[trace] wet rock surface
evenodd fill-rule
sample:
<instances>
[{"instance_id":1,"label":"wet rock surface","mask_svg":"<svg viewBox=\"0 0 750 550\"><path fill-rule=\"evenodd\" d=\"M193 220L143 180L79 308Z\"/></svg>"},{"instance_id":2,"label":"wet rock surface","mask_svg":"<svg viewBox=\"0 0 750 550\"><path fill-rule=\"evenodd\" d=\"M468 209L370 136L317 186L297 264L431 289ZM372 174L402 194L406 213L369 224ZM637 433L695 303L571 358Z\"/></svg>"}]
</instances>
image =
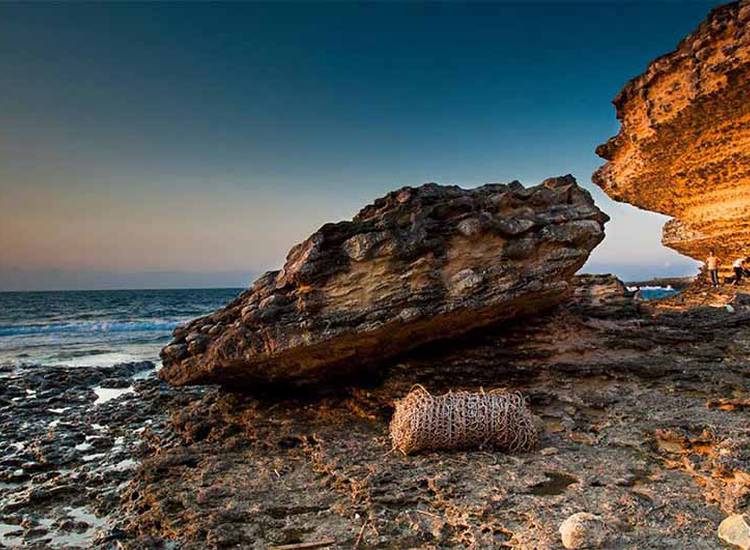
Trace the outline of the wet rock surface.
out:
<instances>
[{"instance_id":1,"label":"wet rock surface","mask_svg":"<svg viewBox=\"0 0 750 550\"><path fill-rule=\"evenodd\" d=\"M331 548L490 548L563 549L560 525L573 514L586 513L598 519L584 532L607 548L715 549L721 544L716 530L726 517L746 511L750 492L750 458L747 453L748 409L713 406L720 399L747 400L750 375L750 313L697 304L636 303L623 292L622 283L609 276L577 277L578 288L571 300L545 316L495 327L452 341L419 349L393 363L387 373L367 387L339 387L314 396L259 399L218 389L169 409L171 429L154 438L135 477L122 496L121 513L125 548L156 548L168 541L180 548L266 548L279 545L328 541ZM404 396L416 382L433 391L503 387L524 392L544 428L539 449L526 455L482 452L424 453L407 457L392 451L387 433L394 398Z\"/></svg>"},{"instance_id":2,"label":"wet rock surface","mask_svg":"<svg viewBox=\"0 0 750 550\"><path fill-rule=\"evenodd\" d=\"M159 375L172 384L219 383L232 387L267 388L269 384L324 385L347 376L360 376L369 368L421 344L455 336L498 321L541 311L561 302L571 290L570 280L604 236L603 225L609 219L595 206L588 192L578 187L572 175L549 179L534 187L524 188L519 182L492 184L469 190L432 184L396 190L361 210L352 221L326 224L309 238L292 249L282 270L265 273L248 291L222 309L176 329L173 340L161 353L164 366Z\"/></svg>"},{"instance_id":3,"label":"wet rock surface","mask_svg":"<svg viewBox=\"0 0 750 550\"><path fill-rule=\"evenodd\" d=\"M135 473L141 455L151 436L166 427L165 409L174 398L175 405L197 396L201 390L177 395L155 377L154 364L146 362L106 367L50 367L34 365L22 367L0 366L0 547L48 548L89 548L96 544L109 548L125 535L116 528L116 518L122 492ZM168 440L170 436L162 432L161 437Z\"/></svg>"},{"instance_id":4,"label":"wet rock surface","mask_svg":"<svg viewBox=\"0 0 750 550\"><path fill-rule=\"evenodd\" d=\"M644 73L627 83L614 102L621 125L619 133L596 150L608 162L594 174L594 180L611 198L674 217L664 226L663 241L665 245L702 262L713 248L724 260L723 269L730 273L732 260L747 255L750 248L750 225L747 214L750 203L750 102L747 98L750 85L750 1L744 0L717 7L696 30L681 41L676 50L653 61Z\"/></svg>"}]
</instances>

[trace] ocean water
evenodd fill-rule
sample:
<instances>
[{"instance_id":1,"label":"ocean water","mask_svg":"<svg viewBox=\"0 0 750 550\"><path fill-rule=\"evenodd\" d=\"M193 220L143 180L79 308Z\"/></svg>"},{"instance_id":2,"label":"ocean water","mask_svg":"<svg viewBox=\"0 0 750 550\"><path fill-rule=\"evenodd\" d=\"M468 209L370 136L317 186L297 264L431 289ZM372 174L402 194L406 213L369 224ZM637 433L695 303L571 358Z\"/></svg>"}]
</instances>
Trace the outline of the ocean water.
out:
<instances>
[{"instance_id":1,"label":"ocean water","mask_svg":"<svg viewBox=\"0 0 750 550\"><path fill-rule=\"evenodd\" d=\"M146 360L158 362L158 352L170 338L172 329L180 323L210 312L232 300L242 289L229 289L125 290L94 291L0 292L0 363L19 363L82 366L110 365L122 362Z\"/></svg>"},{"instance_id":2,"label":"ocean water","mask_svg":"<svg viewBox=\"0 0 750 550\"><path fill-rule=\"evenodd\" d=\"M673 296L680 292L669 286L665 287L657 286L643 286L641 287L629 287L628 290L635 291L640 291L640 298L647 301L652 300L656 300Z\"/></svg>"}]
</instances>

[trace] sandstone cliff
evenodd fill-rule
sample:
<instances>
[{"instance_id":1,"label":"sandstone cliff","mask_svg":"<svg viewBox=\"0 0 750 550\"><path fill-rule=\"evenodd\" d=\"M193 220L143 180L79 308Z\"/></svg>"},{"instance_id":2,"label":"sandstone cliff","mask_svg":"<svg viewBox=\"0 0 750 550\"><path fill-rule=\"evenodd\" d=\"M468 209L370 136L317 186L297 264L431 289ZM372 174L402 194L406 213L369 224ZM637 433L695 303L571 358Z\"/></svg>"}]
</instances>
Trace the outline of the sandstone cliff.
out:
<instances>
[{"instance_id":1,"label":"sandstone cliff","mask_svg":"<svg viewBox=\"0 0 750 550\"><path fill-rule=\"evenodd\" d=\"M570 291L570 280L604 236L603 227L608 218L594 204L589 193L578 187L572 176L553 178L527 190L518 182L488 185L472 190L430 184L394 191L363 209L352 221L327 224L291 251L282 270L265 273L247 292L225 307L176 330L174 339L162 352L164 367L160 376L176 385L195 383L252 384L259 382L319 382L374 364L423 343L464 333L474 328L522 314L536 312L560 302Z\"/></svg>"},{"instance_id":2,"label":"sandstone cliff","mask_svg":"<svg viewBox=\"0 0 750 550\"><path fill-rule=\"evenodd\" d=\"M714 9L705 21L679 44L676 50L653 61L644 73L627 83L614 102L621 125L619 134L597 148L597 154L609 161L594 174L594 180L611 198L674 217L663 230L663 244L696 259L703 261L711 248L715 248L727 267L737 256L750 254L750 1L744 0Z\"/></svg>"}]
</instances>

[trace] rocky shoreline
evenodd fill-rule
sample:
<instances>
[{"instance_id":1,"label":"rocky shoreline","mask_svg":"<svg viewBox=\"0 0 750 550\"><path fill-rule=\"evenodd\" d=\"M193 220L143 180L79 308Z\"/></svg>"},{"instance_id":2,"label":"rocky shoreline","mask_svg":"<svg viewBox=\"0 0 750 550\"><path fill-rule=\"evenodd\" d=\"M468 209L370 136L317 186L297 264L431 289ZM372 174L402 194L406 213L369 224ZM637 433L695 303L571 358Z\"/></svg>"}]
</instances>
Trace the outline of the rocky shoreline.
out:
<instances>
[{"instance_id":1,"label":"rocky shoreline","mask_svg":"<svg viewBox=\"0 0 750 550\"><path fill-rule=\"evenodd\" d=\"M646 303L612 275L575 275L603 239L608 218L569 174L526 189L517 181L468 189L434 184L399 188L364 207L352 220L326 224L290 251L281 270L267 272L230 303L178 327L161 353L162 370L147 362L104 367L0 366L0 543L2 547L196 550L237 548L253 550L455 548L712 550L723 544L750 550L750 300L746 281L735 287L708 288L704 275L671 298ZM673 217L663 229L663 243L699 261L716 251L724 281L732 261L750 251L750 154L750 0L741 0L714 9L697 29L625 86L614 102L621 130L596 150L606 162L592 178L612 198ZM488 452L482 443L473 452L424 452L407 457L393 449L388 432L395 403L417 385L436 395L453 390L505 389L523 394L534 418L524 417L528 433L539 432L539 447L525 453ZM460 419L484 429L499 424L474 408ZM456 415L449 411L434 431L457 433Z\"/></svg>"},{"instance_id":2,"label":"rocky shoreline","mask_svg":"<svg viewBox=\"0 0 750 550\"><path fill-rule=\"evenodd\" d=\"M99 369L47 367L4 368L2 396L2 544L35 548L261 548L319 542L326 548L562 548L559 528L566 519L579 513L591 514L585 537L600 548L718 548L717 527L725 517L745 511L750 498L749 410L750 312L741 289L702 290L735 307L707 307L696 301L640 303L632 299L618 280L605 276L581 276L572 299L547 315L514 321L446 343L424 347L400 359L363 385L334 387L317 394L253 397L213 387L173 389L158 380L150 363ZM506 387L523 391L544 428L539 450L512 455L488 452L426 453L408 458L391 451L387 428L393 401L418 383L437 393L450 388ZM117 388L122 394L104 402L102 388Z\"/></svg>"},{"instance_id":3,"label":"rocky shoreline","mask_svg":"<svg viewBox=\"0 0 750 550\"><path fill-rule=\"evenodd\" d=\"M35 365L0 368L0 446L2 453L0 464L0 547L67 548L111 547L126 534L117 526L121 492L133 477L141 457L155 434L168 438L164 430L167 425L166 406L195 398L203 392L199 389L178 394L156 379L153 363L145 362L105 367L54 367Z\"/></svg>"}]
</instances>

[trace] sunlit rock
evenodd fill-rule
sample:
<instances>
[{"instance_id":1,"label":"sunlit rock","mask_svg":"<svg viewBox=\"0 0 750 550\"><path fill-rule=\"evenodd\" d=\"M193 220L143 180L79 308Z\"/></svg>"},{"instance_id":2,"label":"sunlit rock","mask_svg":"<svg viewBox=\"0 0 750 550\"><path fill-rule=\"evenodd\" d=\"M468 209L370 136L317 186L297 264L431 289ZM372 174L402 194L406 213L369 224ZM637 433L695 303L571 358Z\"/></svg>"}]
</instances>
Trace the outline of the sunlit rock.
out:
<instances>
[{"instance_id":1,"label":"sunlit rock","mask_svg":"<svg viewBox=\"0 0 750 550\"><path fill-rule=\"evenodd\" d=\"M750 3L746 0L716 8L697 29L680 42L676 50L653 61L644 73L629 82L614 100L621 126L619 134L597 149L599 155L609 161L594 174L594 180L611 198L673 217L664 227L663 244L696 259L703 261L714 248L729 269L734 258L750 255L750 86Z\"/></svg>"}]
</instances>

